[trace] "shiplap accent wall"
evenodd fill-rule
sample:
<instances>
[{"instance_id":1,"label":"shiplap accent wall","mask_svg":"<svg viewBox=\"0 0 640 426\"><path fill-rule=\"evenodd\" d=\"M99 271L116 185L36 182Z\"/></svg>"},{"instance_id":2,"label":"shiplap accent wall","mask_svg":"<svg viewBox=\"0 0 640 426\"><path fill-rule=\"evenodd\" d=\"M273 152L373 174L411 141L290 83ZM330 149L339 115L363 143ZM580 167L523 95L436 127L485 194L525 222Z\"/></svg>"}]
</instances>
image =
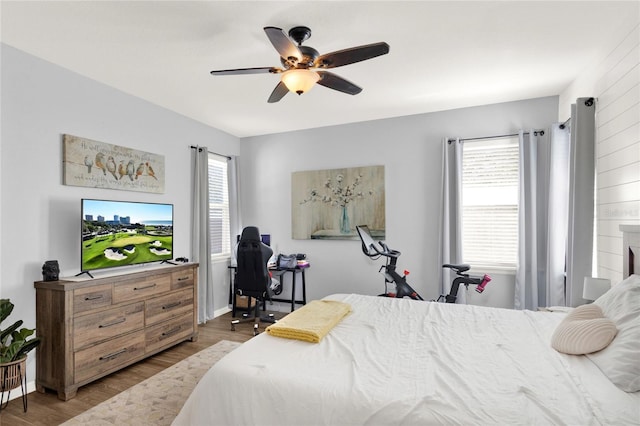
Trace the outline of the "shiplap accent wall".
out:
<instances>
[{"instance_id":1,"label":"shiplap accent wall","mask_svg":"<svg viewBox=\"0 0 640 426\"><path fill-rule=\"evenodd\" d=\"M640 224L640 25L636 24L634 28L626 33L612 49L610 53L597 67L587 72L560 96L559 117L568 117L566 106L571 104L578 96L593 96L597 98L596 107L596 219L597 277L609 278L615 283L622 279L622 259L623 251L622 234L619 228L619 224Z\"/></svg>"},{"instance_id":2,"label":"shiplap accent wall","mask_svg":"<svg viewBox=\"0 0 640 426\"><path fill-rule=\"evenodd\" d=\"M636 26L634 30L625 38L609 56L605 62L609 70L597 81L596 86L598 100L596 114L596 176L597 260L598 276L610 278L615 282L622 280L622 234L619 228L620 224L640 224L640 26Z\"/></svg>"}]
</instances>

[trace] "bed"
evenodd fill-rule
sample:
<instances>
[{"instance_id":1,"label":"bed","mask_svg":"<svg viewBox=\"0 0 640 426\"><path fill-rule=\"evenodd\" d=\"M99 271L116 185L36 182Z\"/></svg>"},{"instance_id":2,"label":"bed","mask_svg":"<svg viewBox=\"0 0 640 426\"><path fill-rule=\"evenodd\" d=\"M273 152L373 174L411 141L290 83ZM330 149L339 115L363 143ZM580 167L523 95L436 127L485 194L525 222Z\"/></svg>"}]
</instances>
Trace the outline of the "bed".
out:
<instances>
[{"instance_id":1,"label":"bed","mask_svg":"<svg viewBox=\"0 0 640 426\"><path fill-rule=\"evenodd\" d=\"M612 360L610 355L625 352L626 368L638 375L633 387L640 381L638 354L640 341L640 276L632 275L596 302L604 310L617 310L618 333L610 346L595 354L585 356L560 353L551 346L554 331L568 316L566 312L521 311L466 305L457 305L349 294L335 294L325 299L348 303L353 311L341 321L317 344L260 334L220 360L200 381L175 420L174 425L286 425L479 424L524 424L619 425L640 424L640 392L626 391L612 381L603 365ZM600 360L593 355L605 354Z\"/></svg>"}]
</instances>

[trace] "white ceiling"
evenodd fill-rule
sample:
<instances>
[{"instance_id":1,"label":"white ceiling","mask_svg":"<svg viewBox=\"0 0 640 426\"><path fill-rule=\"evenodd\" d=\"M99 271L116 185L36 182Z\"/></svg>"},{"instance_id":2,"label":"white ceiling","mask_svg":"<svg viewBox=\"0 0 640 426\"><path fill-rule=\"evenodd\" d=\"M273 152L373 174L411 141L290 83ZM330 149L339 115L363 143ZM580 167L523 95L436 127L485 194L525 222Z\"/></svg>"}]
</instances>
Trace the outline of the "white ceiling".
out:
<instances>
[{"instance_id":1,"label":"white ceiling","mask_svg":"<svg viewBox=\"0 0 640 426\"><path fill-rule=\"evenodd\" d=\"M239 137L251 136L560 94L580 74L639 21L639 1L349 1L41 1L1 1L2 42L93 79ZM322 53L385 40L390 46L390 54L331 70L365 89L354 97L320 86L300 96L289 93L276 105L265 102L280 78L271 74L211 77L209 70L234 68L280 66L279 56L261 28L272 25L287 30L299 24L312 28L312 37L304 43Z\"/></svg>"}]
</instances>

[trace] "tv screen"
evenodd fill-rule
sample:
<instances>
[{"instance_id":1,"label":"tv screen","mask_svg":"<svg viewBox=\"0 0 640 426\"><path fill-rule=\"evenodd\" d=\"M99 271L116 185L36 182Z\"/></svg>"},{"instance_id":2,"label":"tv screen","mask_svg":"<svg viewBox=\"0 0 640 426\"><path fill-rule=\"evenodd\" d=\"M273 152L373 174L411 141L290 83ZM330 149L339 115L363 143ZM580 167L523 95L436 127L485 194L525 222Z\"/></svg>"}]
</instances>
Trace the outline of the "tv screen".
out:
<instances>
[{"instance_id":1,"label":"tv screen","mask_svg":"<svg viewBox=\"0 0 640 426\"><path fill-rule=\"evenodd\" d=\"M167 204L87 199L82 199L81 204L82 229L81 236L82 243L81 250L81 271L88 271L107 268L169 260L173 258L173 204Z\"/></svg>"}]
</instances>

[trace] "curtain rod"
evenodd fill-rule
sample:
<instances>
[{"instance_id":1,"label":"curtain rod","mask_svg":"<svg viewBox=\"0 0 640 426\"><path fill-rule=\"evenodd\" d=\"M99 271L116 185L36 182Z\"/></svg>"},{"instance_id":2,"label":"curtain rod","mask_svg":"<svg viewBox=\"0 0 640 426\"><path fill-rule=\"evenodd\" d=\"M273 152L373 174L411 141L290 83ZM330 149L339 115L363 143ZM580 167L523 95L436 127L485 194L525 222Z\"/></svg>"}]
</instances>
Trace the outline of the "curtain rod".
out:
<instances>
[{"instance_id":1,"label":"curtain rod","mask_svg":"<svg viewBox=\"0 0 640 426\"><path fill-rule=\"evenodd\" d=\"M233 159L230 156L214 152L207 149L207 151L208 153L217 155L223 157L227 158L229 160ZM191 145L190 148L193 149L198 149L198 151L201 151L205 149L206 148Z\"/></svg>"},{"instance_id":2,"label":"curtain rod","mask_svg":"<svg viewBox=\"0 0 640 426\"><path fill-rule=\"evenodd\" d=\"M458 139L462 142L463 141L471 141L489 139L501 138L517 136L520 134L518 133L513 133L515 134L510 134L490 136L482 137L468 138L464 138ZM545 132L543 131L545 130L534 130L534 135L538 135L543 136ZM448 144L455 142L455 139L448 139ZM531 132L525 132L523 134L527 135Z\"/></svg>"},{"instance_id":3,"label":"curtain rod","mask_svg":"<svg viewBox=\"0 0 640 426\"><path fill-rule=\"evenodd\" d=\"M589 107L593 106L595 98L591 97L584 101L584 105L588 107ZM569 122L571 121L571 117L568 118L568 119L561 124L559 126L560 129L564 129Z\"/></svg>"}]
</instances>

